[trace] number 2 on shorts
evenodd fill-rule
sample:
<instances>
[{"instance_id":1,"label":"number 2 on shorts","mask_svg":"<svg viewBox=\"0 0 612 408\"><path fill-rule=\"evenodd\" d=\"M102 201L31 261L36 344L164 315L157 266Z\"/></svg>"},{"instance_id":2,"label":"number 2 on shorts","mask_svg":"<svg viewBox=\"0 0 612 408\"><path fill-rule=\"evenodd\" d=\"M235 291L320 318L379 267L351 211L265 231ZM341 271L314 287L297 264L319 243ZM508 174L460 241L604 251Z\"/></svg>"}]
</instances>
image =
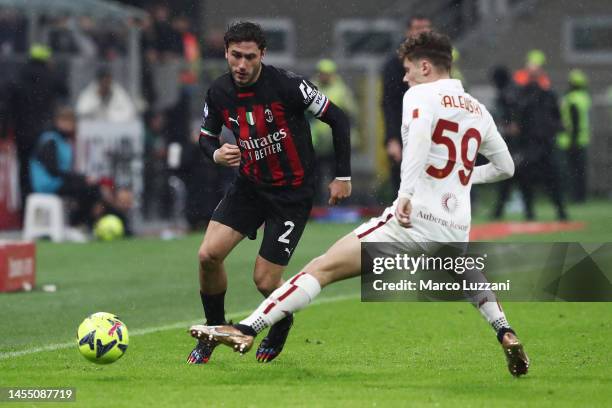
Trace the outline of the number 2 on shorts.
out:
<instances>
[{"instance_id":1,"label":"number 2 on shorts","mask_svg":"<svg viewBox=\"0 0 612 408\"><path fill-rule=\"evenodd\" d=\"M292 221L287 221L283 224L288 227L287 231L282 234L278 239L279 242L286 244L290 244L290 242L287 238L292 231L294 229L295 225Z\"/></svg>"}]
</instances>

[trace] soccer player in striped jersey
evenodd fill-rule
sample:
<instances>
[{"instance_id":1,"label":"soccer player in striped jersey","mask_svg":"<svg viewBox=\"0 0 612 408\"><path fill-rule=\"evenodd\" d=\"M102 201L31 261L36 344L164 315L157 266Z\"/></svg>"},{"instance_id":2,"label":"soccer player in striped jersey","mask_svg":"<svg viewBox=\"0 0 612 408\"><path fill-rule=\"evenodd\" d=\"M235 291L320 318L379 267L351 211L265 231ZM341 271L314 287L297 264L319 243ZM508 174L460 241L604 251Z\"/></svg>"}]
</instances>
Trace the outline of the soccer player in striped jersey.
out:
<instances>
[{"instance_id":1,"label":"soccer player in striped jersey","mask_svg":"<svg viewBox=\"0 0 612 408\"><path fill-rule=\"evenodd\" d=\"M266 39L260 26L250 22L240 22L231 26L225 34L226 57L229 71L214 81L206 95L200 137L200 147L209 158L219 165L239 168L237 178L215 210L199 250L199 272L201 298L207 325L225 324L224 302L228 282L223 260L244 237L254 239L259 228L264 225L262 245L255 261L253 278L259 291L266 297L283 284L282 274L295 250L310 214L314 192L314 152L306 112L331 126L336 161L335 178L329 185L331 206L351 194L350 147L350 126L347 116L311 83L299 75L261 63L266 50ZM274 324L260 345L257 354L258 361L267 362L277 357L283 347L294 318L289 314ZM199 364L208 362L217 342L200 339L188 358L188 363ZM220 144L219 137L223 126L231 130L237 142Z\"/></svg>"},{"instance_id":2,"label":"soccer player in striped jersey","mask_svg":"<svg viewBox=\"0 0 612 408\"><path fill-rule=\"evenodd\" d=\"M304 308L318 295L323 287L334 282L359 275L361 271L361 242L383 242L400 243L406 253L416 257L427 252L427 248L446 243L463 248L468 241L471 220L470 191L472 184L489 183L512 177L514 170L514 164L506 146L486 108L464 90L460 81L450 78L452 48L448 37L434 32L427 32L405 41L398 51L406 72L404 79L410 86L403 99L402 129L403 155L401 170L401 182L397 200L378 217L364 224L338 241L323 255L313 260L300 272L271 294L250 316L233 326L226 325L215 327L193 326L190 331L193 337L214 339L232 347L242 353L249 350L257 334L286 315ZM526 374L529 362L522 345L511 327L493 292L485 291L469 298L493 328L506 356L509 370L515 376ZM475 166L477 152L482 154L491 162L485 165Z\"/></svg>"}]
</instances>

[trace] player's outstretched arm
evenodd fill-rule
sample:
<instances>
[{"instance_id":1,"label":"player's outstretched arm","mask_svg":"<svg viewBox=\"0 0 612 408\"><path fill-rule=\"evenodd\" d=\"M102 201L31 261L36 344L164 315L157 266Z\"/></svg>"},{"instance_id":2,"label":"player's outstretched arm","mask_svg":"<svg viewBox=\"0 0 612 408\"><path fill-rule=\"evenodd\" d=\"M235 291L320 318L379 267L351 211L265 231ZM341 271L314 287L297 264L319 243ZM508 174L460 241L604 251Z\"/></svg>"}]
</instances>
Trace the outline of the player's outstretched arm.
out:
<instances>
[{"instance_id":1,"label":"player's outstretched arm","mask_svg":"<svg viewBox=\"0 0 612 408\"><path fill-rule=\"evenodd\" d=\"M336 179L329 184L330 197L328 201L329 205L333 205L350 196L352 189L350 178L351 174L351 168L350 157L351 153L350 136L350 123L348 117L344 111L330 101L327 110L319 119L331 127L334 149L336 165L335 173Z\"/></svg>"},{"instance_id":2,"label":"player's outstretched arm","mask_svg":"<svg viewBox=\"0 0 612 408\"><path fill-rule=\"evenodd\" d=\"M336 177L345 178L351 176L351 165L350 161L351 155L350 130L350 122L348 117L344 111L336 105L330 101L329 105L324 113L319 119L331 127L336 163Z\"/></svg>"},{"instance_id":3,"label":"player's outstretched arm","mask_svg":"<svg viewBox=\"0 0 612 408\"><path fill-rule=\"evenodd\" d=\"M514 174L515 166L512 158L508 150L505 150L485 157L491 162L488 164L474 167L473 179L473 184L478 184L491 183L511 178Z\"/></svg>"},{"instance_id":4,"label":"player's outstretched arm","mask_svg":"<svg viewBox=\"0 0 612 408\"><path fill-rule=\"evenodd\" d=\"M507 179L513 176L515 167L513 160L510 154L506 143L499 133L490 114L485 110L489 124L488 128L484 136L479 152L487 158L490 162L489 164L474 167L472 177L472 184L478 184L491 183Z\"/></svg>"}]
</instances>

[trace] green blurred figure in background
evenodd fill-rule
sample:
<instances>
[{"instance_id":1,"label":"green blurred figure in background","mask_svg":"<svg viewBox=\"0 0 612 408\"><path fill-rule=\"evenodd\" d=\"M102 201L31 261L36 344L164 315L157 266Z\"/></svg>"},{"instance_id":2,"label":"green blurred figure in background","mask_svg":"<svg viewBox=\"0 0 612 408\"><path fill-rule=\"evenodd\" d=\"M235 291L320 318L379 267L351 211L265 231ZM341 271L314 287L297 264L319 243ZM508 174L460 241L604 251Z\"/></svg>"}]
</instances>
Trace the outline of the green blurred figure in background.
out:
<instances>
[{"instance_id":1,"label":"green blurred figure in background","mask_svg":"<svg viewBox=\"0 0 612 408\"><path fill-rule=\"evenodd\" d=\"M464 76L460 68L459 63L459 62L461 55L458 49L453 47L452 52L452 61L451 78L460 80L463 84L465 89L466 88L466 84Z\"/></svg>"},{"instance_id":2,"label":"green blurred figure in background","mask_svg":"<svg viewBox=\"0 0 612 408\"><path fill-rule=\"evenodd\" d=\"M313 118L310 122L313 145L315 150L316 158L315 176L316 180L315 205L325 204L326 198L326 193L325 189L329 181L333 176L334 163L335 163L334 155L333 140L330 127L326 124ZM317 74L312 80L313 84L335 104L342 109L349 117L351 123L353 123L357 112L357 105L352 92L337 72L337 64L330 59L322 59L317 64ZM351 132L351 137L353 141L358 137L356 132L352 127Z\"/></svg>"},{"instance_id":3,"label":"green blurred figure in background","mask_svg":"<svg viewBox=\"0 0 612 408\"><path fill-rule=\"evenodd\" d=\"M561 117L564 129L558 136L557 145L563 151L569 183L571 199L576 202L585 202L587 193L587 152L591 133L589 116L592 103L588 88L588 79L581 70L575 69L568 74L569 89L561 101Z\"/></svg>"}]
</instances>

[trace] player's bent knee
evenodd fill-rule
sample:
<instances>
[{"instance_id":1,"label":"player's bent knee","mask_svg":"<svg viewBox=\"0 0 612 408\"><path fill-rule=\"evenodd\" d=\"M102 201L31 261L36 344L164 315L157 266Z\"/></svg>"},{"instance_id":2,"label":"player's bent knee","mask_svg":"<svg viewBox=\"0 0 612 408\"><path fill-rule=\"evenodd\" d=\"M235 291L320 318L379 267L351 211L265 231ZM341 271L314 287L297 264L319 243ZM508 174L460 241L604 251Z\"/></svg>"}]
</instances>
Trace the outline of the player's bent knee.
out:
<instances>
[{"instance_id":1,"label":"player's bent knee","mask_svg":"<svg viewBox=\"0 0 612 408\"><path fill-rule=\"evenodd\" d=\"M212 267L220 265L224 259L220 254L213 250L207 248L201 247L198 253L199 261L201 266L205 269L209 267Z\"/></svg>"},{"instance_id":2,"label":"player's bent knee","mask_svg":"<svg viewBox=\"0 0 612 408\"><path fill-rule=\"evenodd\" d=\"M265 296L269 296L273 292L282 284L282 271L279 271L279 273L275 273L275 271L268 270L256 269L253 275L253 281L255 284L255 286L260 293Z\"/></svg>"},{"instance_id":3,"label":"player's bent knee","mask_svg":"<svg viewBox=\"0 0 612 408\"><path fill-rule=\"evenodd\" d=\"M281 285L281 281L280 277L276 277L269 274L256 274L253 276L253 280L257 289L261 293L265 296L268 296Z\"/></svg>"}]
</instances>

